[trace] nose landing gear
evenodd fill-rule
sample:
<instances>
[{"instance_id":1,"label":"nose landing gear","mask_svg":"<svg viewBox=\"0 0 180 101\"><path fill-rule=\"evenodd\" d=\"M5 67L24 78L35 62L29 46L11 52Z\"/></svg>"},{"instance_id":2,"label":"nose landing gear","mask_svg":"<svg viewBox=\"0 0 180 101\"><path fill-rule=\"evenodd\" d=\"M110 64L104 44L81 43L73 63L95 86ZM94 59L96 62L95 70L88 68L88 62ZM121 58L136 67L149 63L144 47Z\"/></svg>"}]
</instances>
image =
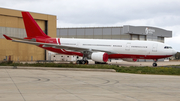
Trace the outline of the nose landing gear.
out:
<instances>
[{"instance_id":1,"label":"nose landing gear","mask_svg":"<svg viewBox=\"0 0 180 101\"><path fill-rule=\"evenodd\" d=\"M156 67L157 65L157 63L153 63L153 67Z\"/></svg>"},{"instance_id":2,"label":"nose landing gear","mask_svg":"<svg viewBox=\"0 0 180 101\"><path fill-rule=\"evenodd\" d=\"M155 62L151 65L154 67L158 66L157 65L157 63L155 63L159 60L157 59L152 60Z\"/></svg>"}]
</instances>

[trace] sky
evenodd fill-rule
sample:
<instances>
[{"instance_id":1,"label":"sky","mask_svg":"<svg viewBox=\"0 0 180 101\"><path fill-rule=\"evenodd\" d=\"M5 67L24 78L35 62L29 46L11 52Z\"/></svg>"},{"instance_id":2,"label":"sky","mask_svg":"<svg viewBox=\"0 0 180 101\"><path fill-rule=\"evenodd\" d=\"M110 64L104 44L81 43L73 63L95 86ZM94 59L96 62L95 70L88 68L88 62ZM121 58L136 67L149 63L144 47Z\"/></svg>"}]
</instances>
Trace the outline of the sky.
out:
<instances>
[{"instance_id":1,"label":"sky","mask_svg":"<svg viewBox=\"0 0 180 101\"><path fill-rule=\"evenodd\" d=\"M0 0L0 7L5 8L34 12L46 14L56 15L57 17L57 27L101 27L110 26L108 27L115 26L131 25L136 26L151 26L161 28L168 30L170 30L174 33L172 38L167 38L165 39L165 43L172 46L172 47L180 52L180 0Z\"/></svg>"}]
</instances>

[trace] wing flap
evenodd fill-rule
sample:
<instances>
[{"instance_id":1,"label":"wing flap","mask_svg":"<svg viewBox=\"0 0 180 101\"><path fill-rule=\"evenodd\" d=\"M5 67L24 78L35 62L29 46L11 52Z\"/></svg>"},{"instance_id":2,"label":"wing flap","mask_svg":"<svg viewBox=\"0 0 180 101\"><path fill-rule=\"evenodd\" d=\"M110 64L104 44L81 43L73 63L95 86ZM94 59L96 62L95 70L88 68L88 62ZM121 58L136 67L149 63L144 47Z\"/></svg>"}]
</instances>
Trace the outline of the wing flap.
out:
<instances>
[{"instance_id":1,"label":"wing flap","mask_svg":"<svg viewBox=\"0 0 180 101\"><path fill-rule=\"evenodd\" d=\"M35 45L39 45L44 43L35 42L29 41L27 41L15 40L11 40L14 42L25 43Z\"/></svg>"}]
</instances>

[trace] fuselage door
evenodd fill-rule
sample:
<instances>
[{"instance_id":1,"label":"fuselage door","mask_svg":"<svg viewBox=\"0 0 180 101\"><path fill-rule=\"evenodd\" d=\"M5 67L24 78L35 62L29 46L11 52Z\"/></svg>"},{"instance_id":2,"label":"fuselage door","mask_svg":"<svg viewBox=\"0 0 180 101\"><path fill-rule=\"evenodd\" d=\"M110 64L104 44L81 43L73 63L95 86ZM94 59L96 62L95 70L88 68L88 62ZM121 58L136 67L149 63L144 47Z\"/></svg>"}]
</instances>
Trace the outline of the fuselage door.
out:
<instances>
[{"instance_id":1,"label":"fuselage door","mask_svg":"<svg viewBox=\"0 0 180 101\"><path fill-rule=\"evenodd\" d=\"M128 51L130 51L131 43L127 43L126 46L125 50Z\"/></svg>"},{"instance_id":2,"label":"fuselage door","mask_svg":"<svg viewBox=\"0 0 180 101\"><path fill-rule=\"evenodd\" d=\"M152 48L152 52L157 52L157 50L158 44L156 43L154 44L153 44Z\"/></svg>"}]
</instances>

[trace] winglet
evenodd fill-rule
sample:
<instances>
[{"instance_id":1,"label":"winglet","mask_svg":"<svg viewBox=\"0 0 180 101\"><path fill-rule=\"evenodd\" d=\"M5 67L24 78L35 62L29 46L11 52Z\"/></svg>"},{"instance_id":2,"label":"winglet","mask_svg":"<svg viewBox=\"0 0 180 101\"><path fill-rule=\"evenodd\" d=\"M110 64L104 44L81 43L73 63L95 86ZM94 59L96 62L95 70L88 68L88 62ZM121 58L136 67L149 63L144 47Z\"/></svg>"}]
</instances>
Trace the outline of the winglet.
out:
<instances>
[{"instance_id":1,"label":"winglet","mask_svg":"<svg viewBox=\"0 0 180 101\"><path fill-rule=\"evenodd\" d=\"M12 40L12 39L4 34L2 35L8 40Z\"/></svg>"}]
</instances>

